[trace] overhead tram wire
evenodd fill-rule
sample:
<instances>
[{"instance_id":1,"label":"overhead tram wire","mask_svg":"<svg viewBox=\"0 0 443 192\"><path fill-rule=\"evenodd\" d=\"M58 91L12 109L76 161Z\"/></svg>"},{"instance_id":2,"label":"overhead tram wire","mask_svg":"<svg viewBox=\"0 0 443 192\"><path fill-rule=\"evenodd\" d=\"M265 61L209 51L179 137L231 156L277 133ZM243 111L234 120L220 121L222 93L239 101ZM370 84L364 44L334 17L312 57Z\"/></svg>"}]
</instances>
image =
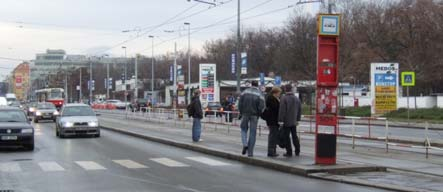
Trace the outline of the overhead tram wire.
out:
<instances>
[{"instance_id":1,"label":"overhead tram wire","mask_svg":"<svg viewBox=\"0 0 443 192\"><path fill-rule=\"evenodd\" d=\"M217 8L229 3L233 1L234 0L229 0L221 2L219 4L215 6L211 6L207 8L201 10L182 17L171 21L165 24L170 24L185 20L186 19L190 18L203 13L208 11L214 8ZM141 30L146 30L155 26L149 26L151 27L146 27Z\"/></svg>"},{"instance_id":2,"label":"overhead tram wire","mask_svg":"<svg viewBox=\"0 0 443 192\"><path fill-rule=\"evenodd\" d=\"M220 20L212 24L207 25L202 27L195 28L193 29L198 29L190 33L191 35L196 33L202 30L216 26L223 22L230 20L236 17L238 15L236 14L231 16ZM242 13L246 13L253 10L270 2L274 0L267 0L265 1L260 3L244 11L242 11ZM182 38L185 35L181 36L176 37L166 40L163 41L154 45L154 47L156 47L165 43L171 41ZM143 52L151 49L153 48L148 48L140 51L141 52Z\"/></svg>"},{"instance_id":3,"label":"overhead tram wire","mask_svg":"<svg viewBox=\"0 0 443 192\"><path fill-rule=\"evenodd\" d=\"M144 32L143 33L131 38L121 42L115 45L100 51L95 52L94 55L95 55L111 50L124 44L139 38L162 26L167 24L167 22L176 18L185 13L194 7L198 5L198 3L196 3L192 5L174 16L170 18L164 22L158 25L157 25L149 30Z\"/></svg>"}]
</instances>

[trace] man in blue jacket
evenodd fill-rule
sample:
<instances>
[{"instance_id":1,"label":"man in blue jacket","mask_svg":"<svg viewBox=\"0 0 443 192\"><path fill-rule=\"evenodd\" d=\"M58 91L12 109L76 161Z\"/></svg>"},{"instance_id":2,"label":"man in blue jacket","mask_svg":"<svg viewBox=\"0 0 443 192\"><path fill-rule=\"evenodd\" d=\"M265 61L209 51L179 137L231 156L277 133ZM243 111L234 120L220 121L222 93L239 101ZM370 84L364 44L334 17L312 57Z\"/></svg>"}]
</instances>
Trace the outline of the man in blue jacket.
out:
<instances>
[{"instance_id":1,"label":"man in blue jacket","mask_svg":"<svg viewBox=\"0 0 443 192\"><path fill-rule=\"evenodd\" d=\"M259 90L257 81L251 81L251 87L247 89L241 94L238 106L239 106L240 118L242 118L241 125L240 124L241 130L241 137L243 145L243 149L242 154L245 155L247 151L249 157L252 157L256 139L256 134L258 119L265 108L265 100L263 95L261 91ZM249 141L247 135L249 129Z\"/></svg>"}]
</instances>

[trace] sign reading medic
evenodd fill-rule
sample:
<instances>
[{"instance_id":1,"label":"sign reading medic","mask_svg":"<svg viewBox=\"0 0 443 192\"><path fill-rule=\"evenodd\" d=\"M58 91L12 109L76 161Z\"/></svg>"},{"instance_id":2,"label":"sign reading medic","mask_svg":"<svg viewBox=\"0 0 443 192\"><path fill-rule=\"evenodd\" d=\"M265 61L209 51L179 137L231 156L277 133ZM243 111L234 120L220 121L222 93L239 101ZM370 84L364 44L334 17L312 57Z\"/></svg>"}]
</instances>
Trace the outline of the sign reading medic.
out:
<instances>
[{"instance_id":1,"label":"sign reading medic","mask_svg":"<svg viewBox=\"0 0 443 192\"><path fill-rule=\"evenodd\" d=\"M371 63L371 94L372 100L373 106L372 104L371 110L372 114L384 114L391 111L397 110L397 102L399 93L398 84L399 80L398 69L398 63Z\"/></svg>"}]
</instances>

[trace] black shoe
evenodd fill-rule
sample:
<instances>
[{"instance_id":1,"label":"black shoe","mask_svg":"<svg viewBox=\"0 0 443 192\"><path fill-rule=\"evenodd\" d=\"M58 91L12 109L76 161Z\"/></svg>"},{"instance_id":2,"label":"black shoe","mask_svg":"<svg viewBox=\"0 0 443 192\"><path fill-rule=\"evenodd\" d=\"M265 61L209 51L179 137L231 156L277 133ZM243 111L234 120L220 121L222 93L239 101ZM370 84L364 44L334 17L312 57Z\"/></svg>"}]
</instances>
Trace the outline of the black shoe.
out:
<instances>
[{"instance_id":1,"label":"black shoe","mask_svg":"<svg viewBox=\"0 0 443 192\"><path fill-rule=\"evenodd\" d=\"M253 157L253 155L252 154L248 154L248 157Z\"/></svg>"},{"instance_id":2,"label":"black shoe","mask_svg":"<svg viewBox=\"0 0 443 192\"><path fill-rule=\"evenodd\" d=\"M295 151L295 155L298 156L300 156L300 151Z\"/></svg>"},{"instance_id":3,"label":"black shoe","mask_svg":"<svg viewBox=\"0 0 443 192\"><path fill-rule=\"evenodd\" d=\"M271 157L278 157L280 155L278 154L269 154L266 156Z\"/></svg>"},{"instance_id":4,"label":"black shoe","mask_svg":"<svg viewBox=\"0 0 443 192\"><path fill-rule=\"evenodd\" d=\"M244 147L243 146L242 155L245 155L248 149L248 147Z\"/></svg>"},{"instance_id":5,"label":"black shoe","mask_svg":"<svg viewBox=\"0 0 443 192\"><path fill-rule=\"evenodd\" d=\"M282 156L288 157L292 157L292 153L286 153Z\"/></svg>"}]
</instances>

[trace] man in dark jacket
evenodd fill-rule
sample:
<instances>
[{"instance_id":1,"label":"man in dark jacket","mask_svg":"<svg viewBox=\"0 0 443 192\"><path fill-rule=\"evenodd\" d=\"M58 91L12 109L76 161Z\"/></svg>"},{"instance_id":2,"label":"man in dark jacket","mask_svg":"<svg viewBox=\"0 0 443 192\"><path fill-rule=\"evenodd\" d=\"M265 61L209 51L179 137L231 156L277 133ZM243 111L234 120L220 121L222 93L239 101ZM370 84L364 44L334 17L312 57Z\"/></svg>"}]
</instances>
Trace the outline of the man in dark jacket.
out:
<instances>
[{"instance_id":1,"label":"man in dark jacket","mask_svg":"<svg viewBox=\"0 0 443 192\"><path fill-rule=\"evenodd\" d=\"M301 118L301 104L299 99L293 94L292 86L289 84L285 86L286 94L282 97L280 101L279 116L279 120L283 125L283 129L285 137L286 154L283 155L287 157L292 157L292 149L290 135L292 135L292 139L295 149L295 155L299 156L300 151L300 147L299 140L297 134L296 127Z\"/></svg>"},{"instance_id":2,"label":"man in dark jacket","mask_svg":"<svg viewBox=\"0 0 443 192\"><path fill-rule=\"evenodd\" d=\"M198 89L194 91L194 93L191 104L192 108L193 125L192 126L192 139L195 143L196 142L200 141L201 129L201 120L203 117L203 112L201 103L200 98L200 89L199 91Z\"/></svg>"},{"instance_id":3,"label":"man in dark jacket","mask_svg":"<svg viewBox=\"0 0 443 192\"><path fill-rule=\"evenodd\" d=\"M278 118L280 103L280 99L281 89L278 87L273 87L269 95L267 96L266 101L266 108L264 114L262 115L266 121L269 130L268 141L268 157L277 157L278 155L276 152L276 147L279 140L279 129Z\"/></svg>"},{"instance_id":4,"label":"man in dark jacket","mask_svg":"<svg viewBox=\"0 0 443 192\"><path fill-rule=\"evenodd\" d=\"M243 149L242 154L244 155L247 151L249 157L253 157L253 151L255 144L256 136L256 132L258 120L265 107L265 102L264 97L258 87L258 81L251 81L251 88L246 89L241 95L238 106L239 106L240 117L242 118L241 125L240 124L241 130L241 136L243 145ZM249 141L247 136L248 130L249 128Z\"/></svg>"}]
</instances>

